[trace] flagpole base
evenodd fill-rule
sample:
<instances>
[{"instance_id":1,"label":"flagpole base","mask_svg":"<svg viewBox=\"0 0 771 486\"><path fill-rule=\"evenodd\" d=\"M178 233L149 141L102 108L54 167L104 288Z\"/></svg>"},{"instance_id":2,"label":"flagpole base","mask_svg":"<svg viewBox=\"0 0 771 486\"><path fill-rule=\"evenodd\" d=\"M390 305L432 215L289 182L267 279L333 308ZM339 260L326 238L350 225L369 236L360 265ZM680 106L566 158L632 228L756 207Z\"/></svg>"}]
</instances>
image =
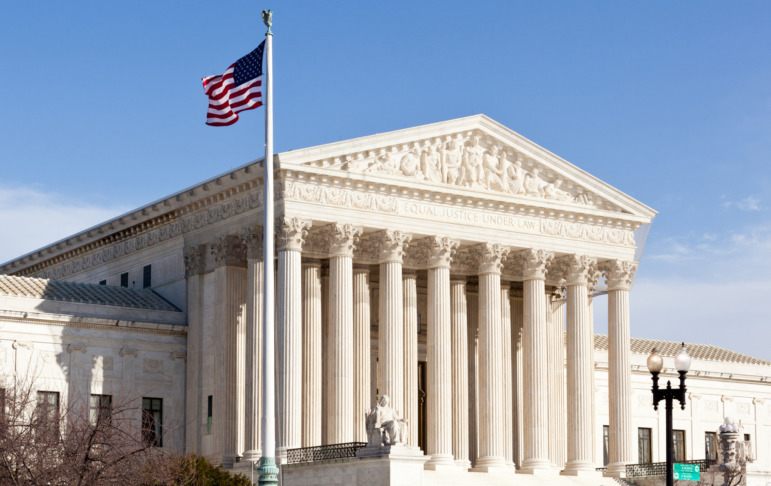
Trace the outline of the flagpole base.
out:
<instances>
[{"instance_id":1,"label":"flagpole base","mask_svg":"<svg viewBox=\"0 0 771 486\"><path fill-rule=\"evenodd\" d=\"M278 485L278 479L279 469L276 465L275 458L262 457L260 460L260 464L257 470L259 477L258 485Z\"/></svg>"}]
</instances>

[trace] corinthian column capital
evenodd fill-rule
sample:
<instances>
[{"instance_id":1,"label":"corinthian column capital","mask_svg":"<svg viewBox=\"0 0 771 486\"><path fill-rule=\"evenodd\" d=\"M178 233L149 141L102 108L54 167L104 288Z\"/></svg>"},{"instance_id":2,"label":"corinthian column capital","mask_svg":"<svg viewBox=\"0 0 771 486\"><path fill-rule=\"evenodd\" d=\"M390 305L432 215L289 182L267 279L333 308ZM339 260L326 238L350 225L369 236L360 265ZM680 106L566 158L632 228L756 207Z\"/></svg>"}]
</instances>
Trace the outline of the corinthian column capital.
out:
<instances>
[{"instance_id":1,"label":"corinthian column capital","mask_svg":"<svg viewBox=\"0 0 771 486\"><path fill-rule=\"evenodd\" d=\"M276 249L280 251L282 250L295 251L301 251L304 239L313 223L309 220L296 217L285 217L277 219L276 226Z\"/></svg>"},{"instance_id":2,"label":"corinthian column capital","mask_svg":"<svg viewBox=\"0 0 771 486\"><path fill-rule=\"evenodd\" d=\"M478 260L478 270L480 274L491 274L489 273L499 274L504 261L510 252L509 248L497 243L483 243L474 247L475 256Z\"/></svg>"},{"instance_id":3,"label":"corinthian column capital","mask_svg":"<svg viewBox=\"0 0 771 486\"><path fill-rule=\"evenodd\" d=\"M599 267L607 280L608 290L630 290L633 278L638 268L638 263L633 261L615 260L609 260L601 263Z\"/></svg>"},{"instance_id":4,"label":"corinthian column capital","mask_svg":"<svg viewBox=\"0 0 771 486\"><path fill-rule=\"evenodd\" d=\"M226 266L245 266L245 248L240 238L234 235L226 235L215 238L210 247L210 251L217 267Z\"/></svg>"},{"instance_id":5,"label":"corinthian column capital","mask_svg":"<svg viewBox=\"0 0 771 486\"><path fill-rule=\"evenodd\" d=\"M322 239L325 245L328 246L330 255L335 256L347 256L352 257L354 248L357 241L362 232L362 227L347 223L334 223L323 227L321 234Z\"/></svg>"},{"instance_id":6,"label":"corinthian column capital","mask_svg":"<svg viewBox=\"0 0 771 486\"><path fill-rule=\"evenodd\" d=\"M554 258L553 254L544 250L538 249L527 249L519 252L518 256L521 266L523 280L545 280L546 273Z\"/></svg>"},{"instance_id":7,"label":"corinthian column capital","mask_svg":"<svg viewBox=\"0 0 771 486\"><path fill-rule=\"evenodd\" d=\"M430 268L436 268L440 267L449 268L454 256L455 252L459 245L459 241L448 237L433 236L426 239L427 257L427 263Z\"/></svg>"},{"instance_id":8,"label":"corinthian column capital","mask_svg":"<svg viewBox=\"0 0 771 486\"><path fill-rule=\"evenodd\" d=\"M200 275L203 273L205 265L205 245L195 245L197 246L187 247L184 250L184 260L186 277L190 277Z\"/></svg>"},{"instance_id":9,"label":"corinthian column capital","mask_svg":"<svg viewBox=\"0 0 771 486\"><path fill-rule=\"evenodd\" d=\"M572 254L563 256L556 260L555 262L562 270L567 285L580 285L591 286L596 279L596 267L597 263L596 259L583 255Z\"/></svg>"},{"instance_id":10,"label":"corinthian column capital","mask_svg":"<svg viewBox=\"0 0 771 486\"><path fill-rule=\"evenodd\" d=\"M263 259L263 239L264 233L263 228L259 226L244 228L239 235L246 249L248 259Z\"/></svg>"},{"instance_id":11,"label":"corinthian column capital","mask_svg":"<svg viewBox=\"0 0 771 486\"><path fill-rule=\"evenodd\" d=\"M387 229L376 232L376 236L379 246L378 250L380 262L396 262L401 263L403 259L405 249L409 244L412 238L411 234L398 230Z\"/></svg>"}]
</instances>

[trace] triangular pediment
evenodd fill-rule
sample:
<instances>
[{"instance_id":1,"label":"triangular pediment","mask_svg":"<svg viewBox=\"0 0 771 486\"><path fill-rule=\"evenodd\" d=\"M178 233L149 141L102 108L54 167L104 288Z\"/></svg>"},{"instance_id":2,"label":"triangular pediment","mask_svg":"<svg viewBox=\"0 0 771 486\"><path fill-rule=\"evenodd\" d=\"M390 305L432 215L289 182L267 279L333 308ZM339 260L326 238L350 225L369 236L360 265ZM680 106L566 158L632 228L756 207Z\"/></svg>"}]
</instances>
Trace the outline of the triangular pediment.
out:
<instances>
[{"instance_id":1,"label":"triangular pediment","mask_svg":"<svg viewBox=\"0 0 771 486\"><path fill-rule=\"evenodd\" d=\"M648 220L656 215L655 211L509 129L482 115L465 118L381 134L280 154L279 159L281 167L293 165L359 174L370 179L382 179L439 188L445 191L456 189L465 192L510 197L524 203L539 203L573 208L584 211L592 210L638 216Z\"/></svg>"}]
</instances>

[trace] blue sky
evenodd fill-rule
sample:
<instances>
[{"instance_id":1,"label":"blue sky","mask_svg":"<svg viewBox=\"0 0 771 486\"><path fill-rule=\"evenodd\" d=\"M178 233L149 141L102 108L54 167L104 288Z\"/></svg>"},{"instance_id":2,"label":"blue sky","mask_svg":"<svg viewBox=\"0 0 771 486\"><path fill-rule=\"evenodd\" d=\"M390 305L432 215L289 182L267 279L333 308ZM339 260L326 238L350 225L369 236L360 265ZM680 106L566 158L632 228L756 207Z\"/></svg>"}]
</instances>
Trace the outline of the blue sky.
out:
<instances>
[{"instance_id":1,"label":"blue sky","mask_svg":"<svg viewBox=\"0 0 771 486\"><path fill-rule=\"evenodd\" d=\"M249 112L232 128L205 127L206 101L199 78L220 72L263 40L260 10L274 9L275 147L278 152L481 113L485 114L659 211L649 236L632 296L632 336L715 344L770 360L768 303L771 290L771 28L771 2L474 2L335 2L299 1L270 4L230 1L227 12L210 2L68 2L36 1L5 5L0 20L2 51L0 109L0 262L7 260L263 155L263 113ZM597 303L597 332L606 332L604 299Z\"/></svg>"}]
</instances>

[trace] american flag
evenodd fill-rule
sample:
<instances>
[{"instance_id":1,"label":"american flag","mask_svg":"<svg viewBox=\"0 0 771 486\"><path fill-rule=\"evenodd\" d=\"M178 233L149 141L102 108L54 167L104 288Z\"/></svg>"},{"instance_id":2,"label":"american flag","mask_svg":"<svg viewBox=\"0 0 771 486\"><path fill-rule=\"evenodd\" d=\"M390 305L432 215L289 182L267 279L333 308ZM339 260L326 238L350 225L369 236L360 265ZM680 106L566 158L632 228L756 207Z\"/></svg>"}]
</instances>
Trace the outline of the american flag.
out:
<instances>
[{"instance_id":1,"label":"american flag","mask_svg":"<svg viewBox=\"0 0 771 486\"><path fill-rule=\"evenodd\" d=\"M256 108L262 105L262 65L264 46L264 40L255 50L240 59L228 68L224 74L209 76L202 79L205 94L209 96L209 103L206 124L213 126L226 126L234 123L239 119L238 112Z\"/></svg>"}]
</instances>

